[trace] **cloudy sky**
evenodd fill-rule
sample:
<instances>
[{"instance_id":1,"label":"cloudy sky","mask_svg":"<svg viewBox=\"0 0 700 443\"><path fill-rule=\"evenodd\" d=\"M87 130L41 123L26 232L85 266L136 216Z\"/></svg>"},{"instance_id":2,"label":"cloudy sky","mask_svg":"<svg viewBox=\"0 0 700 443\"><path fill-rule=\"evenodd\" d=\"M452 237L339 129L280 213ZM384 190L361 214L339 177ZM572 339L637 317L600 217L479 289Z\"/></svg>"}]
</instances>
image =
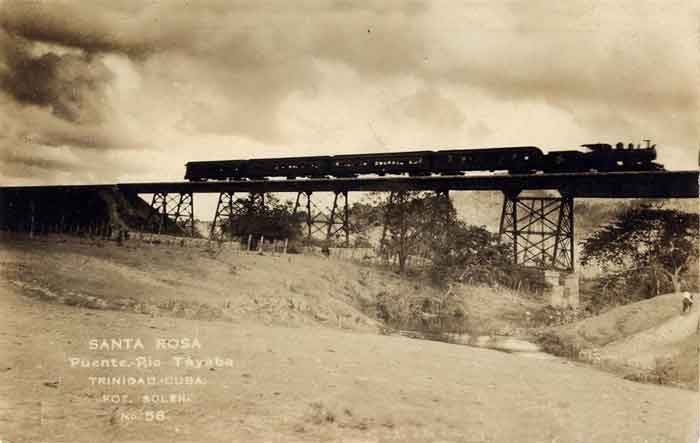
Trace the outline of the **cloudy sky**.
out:
<instances>
[{"instance_id":1,"label":"cloudy sky","mask_svg":"<svg viewBox=\"0 0 700 443\"><path fill-rule=\"evenodd\" d=\"M187 160L483 146L536 145L546 148L573 148L583 143L652 140L658 144L660 159L670 169L697 168L700 142L700 10L689 1L606 2L466 1L298 1L166 0L27 1L0 0L0 184L46 184L181 179Z\"/></svg>"}]
</instances>

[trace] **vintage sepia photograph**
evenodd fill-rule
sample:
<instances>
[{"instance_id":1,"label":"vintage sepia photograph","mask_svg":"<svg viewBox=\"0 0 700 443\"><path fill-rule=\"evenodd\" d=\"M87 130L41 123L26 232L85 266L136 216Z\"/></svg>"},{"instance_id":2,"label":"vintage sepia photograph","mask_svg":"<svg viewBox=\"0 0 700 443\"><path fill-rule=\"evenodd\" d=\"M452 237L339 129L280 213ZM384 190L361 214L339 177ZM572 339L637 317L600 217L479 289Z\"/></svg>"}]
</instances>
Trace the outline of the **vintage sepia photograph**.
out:
<instances>
[{"instance_id":1,"label":"vintage sepia photograph","mask_svg":"<svg viewBox=\"0 0 700 443\"><path fill-rule=\"evenodd\" d=\"M291 442L700 443L699 349L700 295L700 5L687 0L591 1L493 0L0 0L0 443Z\"/></svg>"}]
</instances>

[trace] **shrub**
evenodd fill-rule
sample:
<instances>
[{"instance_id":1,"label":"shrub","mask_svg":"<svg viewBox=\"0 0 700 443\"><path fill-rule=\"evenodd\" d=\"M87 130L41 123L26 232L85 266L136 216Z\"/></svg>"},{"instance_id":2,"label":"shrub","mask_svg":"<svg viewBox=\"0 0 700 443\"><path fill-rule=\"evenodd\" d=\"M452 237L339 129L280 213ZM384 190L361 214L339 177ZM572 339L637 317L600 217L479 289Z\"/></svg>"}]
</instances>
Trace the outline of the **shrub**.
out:
<instances>
[{"instance_id":1,"label":"shrub","mask_svg":"<svg viewBox=\"0 0 700 443\"><path fill-rule=\"evenodd\" d=\"M578 359L580 348L574 344L563 339L552 331L546 331L537 335L537 343L541 346L543 351L547 353L571 359Z\"/></svg>"}]
</instances>

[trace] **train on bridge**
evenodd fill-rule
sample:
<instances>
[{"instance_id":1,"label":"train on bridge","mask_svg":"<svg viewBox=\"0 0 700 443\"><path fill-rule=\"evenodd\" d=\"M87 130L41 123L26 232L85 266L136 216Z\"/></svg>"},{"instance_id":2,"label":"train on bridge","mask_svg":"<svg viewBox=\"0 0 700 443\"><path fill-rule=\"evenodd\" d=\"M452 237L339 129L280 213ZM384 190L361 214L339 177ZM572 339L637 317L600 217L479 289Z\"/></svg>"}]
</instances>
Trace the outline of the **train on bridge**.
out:
<instances>
[{"instance_id":1,"label":"train on bridge","mask_svg":"<svg viewBox=\"0 0 700 443\"><path fill-rule=\"evenodd\" d=\"M570 150L545 152L534 146L395 152L385 153L252 159L244 160L198 161L187 162L185 179L191 181L265 179L275 177L283 177L288 179L305 178L352 178L367 174L423 176L438 175L459 175L474 171L506 171L511 174L639 171L663 170L662 166L654 162L656 158L656 148L647 141L647 147L619 144L614 147L610 144L600 143L582 145L585 150Z\"/></svg>"}]
</instances>

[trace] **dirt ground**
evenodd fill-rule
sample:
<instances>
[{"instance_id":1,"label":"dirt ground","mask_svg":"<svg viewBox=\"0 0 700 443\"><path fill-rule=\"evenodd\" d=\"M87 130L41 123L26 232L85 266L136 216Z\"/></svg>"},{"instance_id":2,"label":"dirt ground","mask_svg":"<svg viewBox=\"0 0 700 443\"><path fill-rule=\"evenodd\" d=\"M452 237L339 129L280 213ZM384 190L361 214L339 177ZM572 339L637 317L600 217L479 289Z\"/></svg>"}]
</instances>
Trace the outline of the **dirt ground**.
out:
<instances>
[{"instance_id":1,"label":"dirt ground","mask_svg":"<svg viewBox=\"0 0 700 443\"><path fill-rule=\"evenodd\" d=\"M84 245L44 246L33 244L0 245L0 439L5 442L181 441L185 442L318 441L377 442L381 441L668 442L697 442L697 392L637 383L563 360L538 360L490 350L376 334L376 321L363 314L359 306L362 295L388 289L421 291L413 285L400 283L358 266L345 266L347 273L334 272L334 263L313 257L286 259L279 257L200 258L153 249L134 250ZM309 307L301 310L290 307L289 297ZM165 349L157 349L158 339L171 339ZM285 297L284 304L270 305L275 297ZM253 263L275 272L261 273ZM224 277L207 279L207 271Z\"/></svg>"},{"instance_id":2,"label":"dirt ground","mask_svg":"<svg viewBox=\"0 0 700 443\"><path fill-rule=\"evenodd\" d=\"M3 323L0 332L3 353L0 434L8 442L145 441L456 441L598 441L603 442L694 441L698 395L688 391L629 382L601 372L565 363L528 359L494 351L385 336L337 331L321 327L280 328L253 324L154 317L141 314L94 310L40 302L5 287L0 292ZM92 385L89 378L116 374L136 377L199 376L205 385L118 386ZM132 359L139 355L163 360L159 368L70 368L70 358L103 359L109 358ZM144 343L144 350L90 350L90 339L138 338ZM155 339L160 337L197 338L202 348L190 350L155 351ZM172 357L189 355L196 358L232 359L229 367L176 368ZM142 403L142 395L184 393L190 401L154 405ZM129 395L125 402L103 401L103 395ZM165 411L163 420L149 416L147 411Z\"/></svg>"},{"instance_id":3,"label":"dirt ground","mask_svg":"<svg viewBox=\"0 0 700 443\"><path fill-rule=\"evenodd\" d=\"M612 309L601 315L570 324L553 328L551 332L560 338L562 342L578 350L580 355L584 360L632 378L676 385L696 390L698 389L700 339L698 332L700 325L700 309L694 307L689 313L681 314L682 294L675 293L663 295Z\"/></svg>"},{"instance_id":4,"label":"dirt ground","mask_svg":"<svg viewBox=\"0 0 700 443\"><path fill-rule=\"evenodd\" d=\"M132 241L119 248L113 242L66 239L0 240L0 277L39 298L73 305L208 320L254 320L265 324L287 326L320 325L342 329L377 332L382 326L377 320L377 301L385 300L404 314L408 307L400 305L409 299L441 298L441 292L420 279L402 278L394 272L374 266L343 260L293 254L251 254L225 249L208 251L200 247L184 248L175 246L143 245ZM507 335L515 329L526 326L526 312L538 309L541 304L517 296L505 290L457 285L454 290L461 298L471 333Z\"/></svg>"}]
</instances>

